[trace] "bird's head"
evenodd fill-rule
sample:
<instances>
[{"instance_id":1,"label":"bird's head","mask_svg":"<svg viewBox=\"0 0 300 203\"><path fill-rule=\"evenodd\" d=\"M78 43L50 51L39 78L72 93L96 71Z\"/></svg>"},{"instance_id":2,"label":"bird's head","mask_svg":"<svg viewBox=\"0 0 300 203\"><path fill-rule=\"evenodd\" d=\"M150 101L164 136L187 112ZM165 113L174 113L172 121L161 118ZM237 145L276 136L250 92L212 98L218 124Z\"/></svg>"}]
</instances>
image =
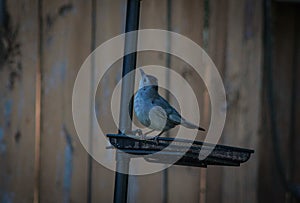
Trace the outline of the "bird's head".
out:
<instances>
[{"instance_id":1,"label":"bird's head","mask_svg":"<svg viewBox=\"0 0 300 203\"><path fill-rule=\"evenodd\" d=\"M151 75L148 75L141 69L140 68L141 78L139 85L139 89L143 88L145 86L158 86L158 82L157 78Z\"/></svg>"}]
</instances>

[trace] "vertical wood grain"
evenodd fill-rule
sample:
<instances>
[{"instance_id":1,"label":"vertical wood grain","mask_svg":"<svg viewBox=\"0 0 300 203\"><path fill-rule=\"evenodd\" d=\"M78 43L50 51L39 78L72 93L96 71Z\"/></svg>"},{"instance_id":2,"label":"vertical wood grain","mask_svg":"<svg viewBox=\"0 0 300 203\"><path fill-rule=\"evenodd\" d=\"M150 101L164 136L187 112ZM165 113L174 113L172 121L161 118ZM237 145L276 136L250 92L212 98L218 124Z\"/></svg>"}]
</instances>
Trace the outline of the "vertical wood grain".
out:
<instances>
[{"instance_id":1,"label":"vertical wood grain","mask_svg":"<svg viewBox=\"0 0 300 203\"><path fill-rule=\"evenodd\" d=\"M221 1L213 0L209 1L208 16L209 20L208 25L208 53L211 58L215 64L223 80L224 78L225 61L226 51L227 27L228 5L228 0ZM206 202L221 202L222 180L222 173L223 167L214 166L212 167L208 167L207 172L207 189L206 187L207 197ZM220 143L222 142L222 136L221 138Z\"/></svg>"},{"instance_id":2,"label":"vertical wood grain","mask_svg":"<svg viewBox=\"0 0 300 203\"><path fill-rule=\"evenodd\" d=\"M228 1L228 25L226 48L226 53L224 79L227 96L227 117L225 127L223 133L223 139L225 144L254 149L256 152L246 164L236 168L228 167L224 167L222 182L222 202L257 202L257 178L259 151L257 150L260 108L261 83L262 33L262 9L260 1Z\"/></svg>"},{"instance_id":3,"label":"vertical wood grain","mask_svg":"<svg viewBox=\"0 0 300 203\"><path fill-rule=\"evenodd\" d=\"M120 34L124 33L125 25L126 0L117 0L113 1L107 0L99 0L95 2L95 9L96 14L95 18L95 48L96 48L108 40ZM111 100L113 91L122 74L122 61L119 60L109 68L109 70L102 79L99 84L93 84L97 91L95 103L95 108L99 124L104 133L104 134L113 133L117 133L118 129L112 119L111 110ZM114 182L115 172L106 168L94 160L92 161L91 180L91 202L113 202L114 190ZM110 145L108 141L106 145ZM97 79L93 78L95 82Z\"/></svg>"},{"instance_id":4,"label":"vertical wood grain","mask_svg":"<svg viewBox=\"0 0 300 203\"><path fill-rule=\"evenodd\" d=\"M71 2L53 1L42 1L43 32L42 51L42 108L41 153L41 171L40 198L41 202L85 202L87 199L87 159L88 155L79 141L74 126L72 116L72 94L74 82L78 71L81 65L90 52L91 24L91 3L86 1L76 0Z\"/></svg>"},{"instance_id":5,"label":"vertical wood grain","mask_svg":"<svg viewBox=\"0 0 300 203\"><path fill-rule=\"evenodd\" d=\"M282 182L278 172L277 163L281 160L283 164L283 170L287 180L297 184L299 183L299 178L293 179L297 176L299 169L299 159L296 158L299 151L299 139L297 135L299 131L299 120L297 102L299 99L299 83L297 79L299 76L299 30L298 26L299 18L299 6L286 3L273 3L273 51L272 55L273 63L273 72L272 72L274 96L274 102L276 118L276 127L279 137L279 148L281 157L277 157L274 152L274 144L270 129L270 125L265 126L262 121L262 138L259 146L261 151L259 166L259 186L258 191L259 197L259 201L288 202L293 202L291 194L287 192ZM264 81L264 86L263 121L266 120L270 123L270 106L267 102L268 81Z\"/></svg>"},{"instance_id":6,"label":"vertical wood grain","mask_svg":"<svg viewBox=\"0 0 300 203\"><path fill-rule=\"evenodd\" d=\"M38 10L38 5L36 0L28 1L2 1L1 3L6 2L6 6L1 8L6 10L8 16L1 16L1 45L6 45L1 47L0 84L0 107L1 105L0 118L0 202L33 202L34 176L34 158L35 126L35 73L38 62L38 20L37 16ZM5 53L9 56L8 60L2 60ZM10 52L4 48L11 47Z\"/></svg>"},{"instance_id":7,"label":"vertical wood grain","mask_svg":"<svg viewBox=\"0 0 300 203\"><path fill-rule=\"evenodd\" d=\"M172 1L171 19L172 18L171 30L189 38L202 47L204 18L204 1L179 1ZM169 169L168 185L169 184L168 198L169 202L199 202L201 193L200 188L200 169L198 168L177 166L171 166ZM175 57L171 57L171 68L177 71L181 75L182 75L185 81L189 82L197 97L198 101L194 101L188 98L187 93L183 90L181 91L181 95L184 100L184 104L187 109L187 115L183 115L192 122L195 117L195 106L198 105L199 109L202 110L203 100L202 96L205 86L203 82L197 82L202 80L194 74L192 67L191 67L185 62ZM175 81L171 77L169 85L179 89L183 86L182 81ZM203 140L205 134L200 132L197 137L197 139ZM187 135L192 131L183 128L183 133ZM204 118L202 112L200 118ZM171 131L169 135L173 135ZM207 129L207 126L203 127Z\"/></svg>"},{"instance_id":8,"label":"vertical wood grain","mask_svg":"<svg viewBox=\"0 0 300 203\"><path fill-rule=\"evenodd\" d=\"M295 30L294 51L294 57L293 72L294 76L293 79L294 85L293 90L294 98L294 111L290 112L294 114L292 121L295 124L290 126L295 129L292 130L293 135L292 136L291 142L293 146L291 152L291 163L292 161L291 168L291 181L298 184L300 183L300 175L298 171L300 171L300 162L297 155L300 154L300 148L298 147L300 142L300 139L298 135L300 134L300 125L299 127L300 119L300 108L298 104L300 103L300 83L298 79L300 76L300 32L299 25L298 27L296 23L300 21L300 14L299 12L295 12ZM300 9L299 5L295 9L299 10ZM295 199L292 201L297 202Z\"/></svg>"},{"instance_id":9,"label":"vertical wood grain","mask_svg":"<svg viewBox=\"0 0 300 203\"><path fill-rule=\"evenodd\" d=\"M90 174L88 168L88 155L79 141L73 125L71 106L72 91L77 72L84 61L91 51L92 29L91 19L92 5L91 1L78 0L66 1L54 0L50 1L42 0L42 54L38 50L39 37L38 0L23 1L7 0L7 9L11 31L9 37L17 30L15 42L21 46L15 49L21 52L13 57L11 64L0 64L0 202L32 202L34 191L35 95L36 70L40 53L42 57L41 159L40 172L40 202L88 202L88 176L91 176L91 202L113 202L114 173L93 160ZM171 30L186 36L202 46L203 33L208 34L207 51L219 70L225 84L228 106L226 125L220 143L230 145L254 149L255 153L248 162L239 167L209 167L201 174L198 168L174 166L168 169L168 191L164 191L164 172L143 176L132 176L129 181L129 202L162 202L167 199L172 202L284 202L287 196L280 182L275 166L271 138L264 120L267 113L267 104L262 105L264 117L260 118L261 113L262 31L262 6L260 0L249 0L237 1L231 0L219 1L215 0L209 1L209 29L204 31L204 1L188 0L190 1L174 0L172 4L172 19ZM276 8L275 30L274 73L277 119L284 162L290 179L294 182L300 182L299 172L300 167L298 159L299 107L295 106L295 112L290 112L291 102L299 103L299 82L295 81L294 102L292 83L299 75L299 29L296 25L299 20L299 6L278 4ZM95 47L115 36L124 32L126 8L126 0L94 0L96 7ZM103 99L110 95L121 76L122 60L114 64L102 82L105 88L98 87L95 106L99 121L104 125L107 133L117 132L116 126L106 119L109 115L110 101ZM140 28L167 29L167 0L142 0ZM183 75L191 84L200 103L201 116L209 114L203 107L209 106L204 85L194 81L199 79L192 74L190 66L175 57L171 57L171 68ZM155 64L164 66L166 62L166 55L161 53L148 52L138 54L138 66ZM186 105L190 106L190 116L194 111L195 101L186 100ZM295 135L291 137L290 122L295 124ZM174 83L171 78L171 85L181 88L180 82ZM205 118L203 125L207 129L210 120ZM197 138L204 139L200 132ZM295 113L294 121L290 113ZM183 90L182 97L186 97ZM207 171L207 184L205 179Z\"/></svg>"}]
</instances>

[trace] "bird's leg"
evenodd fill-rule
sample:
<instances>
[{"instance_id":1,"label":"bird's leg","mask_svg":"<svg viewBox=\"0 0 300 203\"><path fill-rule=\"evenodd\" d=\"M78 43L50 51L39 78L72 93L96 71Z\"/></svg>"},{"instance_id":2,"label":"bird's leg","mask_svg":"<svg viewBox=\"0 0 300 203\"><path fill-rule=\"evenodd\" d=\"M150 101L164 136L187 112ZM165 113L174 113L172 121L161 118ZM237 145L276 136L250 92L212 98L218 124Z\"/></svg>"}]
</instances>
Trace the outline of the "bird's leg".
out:
<instances>
[{"instance_id":1,"label":"bird's leg","mask_svg":"<svg viewBox=\"0 0 300 203\"><path fill-rule=\"evenodd\" d=\"M137 136L137 135L141 137L138 139L145 140L146 140L146 134L143 134L142 130L140 129L135 129L137 130L133 130L129 131L127 130L121 133L128 135L132 135Z\"/></svg>"},{"instance_id":2,"label":"bird's leg","mask_svg":"<svg viewBox=\"0 0 300 203\"><path fill-rule=\"evenodd\" d=\"M144 133L145 136L155 131L155 129L152 129L154 130L150 130L149 132Z\"/></svg>"},{"instance_id":3,"label":"bird's leg","mask_svg":"<svg viewBox=\"0 0 300 203\"><path fill-rule=\"evenodd\" d=\"M159 145L158 138L166 131L164 130L162 131L156 136L150 139L153 140L154 140L158 146L158 143Z\"/></svg>"},{"instance_id":4,"label":"bird's leg","mask_svg":"<svg viewBox=\"0 0 300 203\"><path fill-rule=\"evenodd\" d=\"M146 135L147 135L153 132L154 131L156 130L151 130L147 132L143 134L144 133L140 134L138 135L140 135L142 140L146 140Z\"/></svg>"}]
</instances>

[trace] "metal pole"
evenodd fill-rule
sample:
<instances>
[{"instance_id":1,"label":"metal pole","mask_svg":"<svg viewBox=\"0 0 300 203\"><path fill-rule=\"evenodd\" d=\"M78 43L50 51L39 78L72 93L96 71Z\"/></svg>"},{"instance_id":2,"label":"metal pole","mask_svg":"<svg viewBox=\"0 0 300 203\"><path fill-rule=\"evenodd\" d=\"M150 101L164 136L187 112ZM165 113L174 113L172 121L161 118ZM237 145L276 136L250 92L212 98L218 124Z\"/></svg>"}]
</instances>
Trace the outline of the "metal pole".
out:
<instances>
[{"instance_id":1,"label":"metal pole","mask_svg":"<svg viewBox=\"0 0 300 203\"><path fill-rule=\"evenodd\" d=\"M134 92L134 88L135 74L130 74L125 80L124 76L131 71L135 70L136 64L136 52L134 52L125 56L123 60L122 85L121 99L120 110L120 115L119 132L130 131L132 127L131 119L133 111L133 103L128 107L131 98ZM127 201L128 177L130 159L126 154L120 151L117 151L116 158L116 163L117 171L123 171L124 173L115 172L115 178L114 201L116 203L122 203ZM127 4L126 23L125 32L129 32L131 31L138 30L139 22L140 0L128 0ZM125 38L125 50L133 48L136 50L137 44L137 34Z\"/></svg>"}]
</instances>

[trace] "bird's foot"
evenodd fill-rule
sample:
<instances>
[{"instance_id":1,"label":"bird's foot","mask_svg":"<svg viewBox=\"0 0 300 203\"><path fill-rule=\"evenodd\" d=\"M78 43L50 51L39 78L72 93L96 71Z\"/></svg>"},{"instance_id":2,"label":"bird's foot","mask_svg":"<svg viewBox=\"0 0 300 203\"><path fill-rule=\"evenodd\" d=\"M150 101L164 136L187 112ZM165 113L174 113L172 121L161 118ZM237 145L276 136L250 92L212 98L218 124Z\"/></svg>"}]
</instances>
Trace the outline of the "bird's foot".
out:
<instances>
[{"instance_id":1,"label":"bird's foot","mask_svg":"<svg viewBox=\"0 0 300 203\"><path fill-rule=\"evenodd\" d=\"M143 135L143 134L141 129L138 129L134 130L126 130L122 132L123 134L128 135L139 135L139 136Z\"/></svg>"},{"instance_id":2,"label":"bird's foot","mask_svg":"<svg viewBox=\"0 0 300 203\"><path fill-rule=\"evenodd\" d=\"M137 130L133 130L134 135L144 136L143 135L143 133L141 129L135 129Z\"/></svg>"},{"instance_id":3,"label":"bird's foot","mask_svg":"<svg viewBox=\"0 0 300 203\"><path fill-rule=\"evenodd\" d=\"M153 140L154 140L158 146L159 142L158 138L166 131L164 130L162 131L156 136L150 139Z\"/></svg>"},{"instance_id":4,"label":"bird's foot","mask_svg":"<svg viewBox=\"0 0 300 203\"><path fill-rule=\"evenodd\" d=\"M137 129L135 130L127 130L123 132L122 133L126 135L135 139L146 140L147 138L146 139L146 134L143 134L142 130L141 129Z\"/></svg>"},{"instance_id":5,"label":"bird's foot","mask_svg":"<svg viewBox=\"0 0 300 203\"><path fill-rule=\"evenodd\" d=\"M158 141L159 136L156 136L151 138L148 140L153 140L156 144L157 146L159 143L159 139Z\"/></svg>"},{"instance_id":6,"label":"bird's foot","mask_svg":"<svg viewBox=\"0 0 300 203\"><path fill-rule=\"evenodd\" d=\"M141 134L140 136L141 140L147 140L147 138L146 134Z\"/></svg>"}]
</instances>

